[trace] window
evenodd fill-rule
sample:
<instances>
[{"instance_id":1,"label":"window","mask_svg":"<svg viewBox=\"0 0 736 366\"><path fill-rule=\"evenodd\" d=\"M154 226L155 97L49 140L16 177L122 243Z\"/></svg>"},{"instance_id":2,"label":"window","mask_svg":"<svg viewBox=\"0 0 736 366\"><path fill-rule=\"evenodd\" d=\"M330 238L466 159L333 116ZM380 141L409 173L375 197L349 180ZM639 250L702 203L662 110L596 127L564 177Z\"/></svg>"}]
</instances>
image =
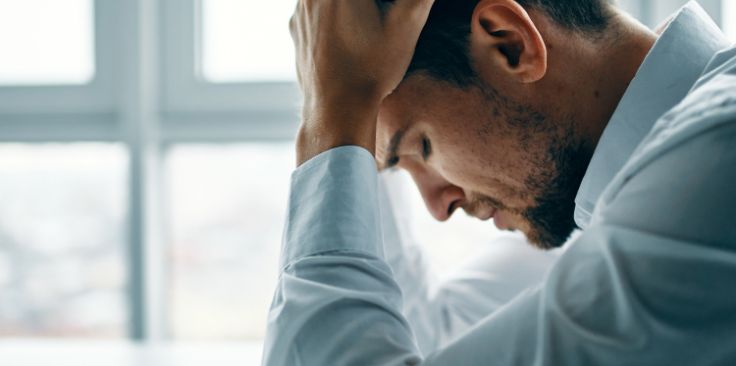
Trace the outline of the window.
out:
<instances>
[{"instance_id":1,"label":"window","mask_svg":"<svg viewBox=\"0 0 736 366\"><path fill-rule=\"evenodd\" d=\"M243 113L248 114L259 113L261 117L282 119L277 123L290 125L289 138L294 127L293 116L297 114L299 95L295 82L293 47L288 28L288 22L296 4L295 0L272 1L242 0L162 0L166 32L173 41L163 44L163 60L173 60L162 70L165 82L163 86L164 108L173 112L190 112Z\"/></svg>"},{"instance_id":2,"label":"window","mask_svg":"<svg viewBox=\"0 0 736 366\"><path fill-rule=\"evenodd\" d=\"M722 22L724 31L729 38L730 38L732 42L736 43L736 1L723 1L721 15L722 13Z\"/></svg>"},{"instance_id":3,"label":"window","mask_svg":"<svg viewBox=\"0 0 736 366\"><path fill-rule=\"evenodd\" d=\"M233 338L262 339L265 335L265 315L269 307L278 274L278 257L289 188L289 177L294 164L292 143L249 143L233 145L180 145L168 152L166 160L171 242L168 249L170 265L170 334L175 338L193 339L212 338Z\"/></svg>"},{"instance_id":4,"label":"window","mask_svg":"<svg viewBox=\"0 0 736 366\"><path fill-rule=\"evenodd\" d=\"M205 79L212 82L277 81L292 81L296 79L294 68L294 52L287 24L296 4L294 0L267 1L251 0L201 0L201 22L202 72Z\"/></svg>"},{"instance_id":5,"label":"window","mask_svg":"<svg viewBox=\"0 0 736 366\"><path fill-rule=\"evenodd\" d=\"M126 172L126 153L120 145L100 144L43 145L1 144L0 149L0 299L0 336L59 336L90 337L122 337L126 335L127 312L126 308L124 227Z\"/></svg>"},{"instance_id":6,"label":"window","mask_svg":"<svg viewBox=\"0 0 736 366\"><path fill-rule=\"evenodd\" d=\"M64 1L52 0L0 0L0 80L0 84L9 85L65 84L81 84L89 82L94 74L93 37L93 0L68 0Z\"/></svg>"}]
</instances>

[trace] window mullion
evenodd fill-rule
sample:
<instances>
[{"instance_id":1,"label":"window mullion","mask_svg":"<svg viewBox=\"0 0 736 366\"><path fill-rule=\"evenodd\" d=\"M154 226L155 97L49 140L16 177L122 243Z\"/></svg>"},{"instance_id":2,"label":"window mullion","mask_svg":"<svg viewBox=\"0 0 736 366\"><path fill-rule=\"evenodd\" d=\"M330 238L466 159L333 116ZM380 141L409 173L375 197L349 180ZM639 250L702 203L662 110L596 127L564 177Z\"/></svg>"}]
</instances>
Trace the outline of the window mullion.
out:
<instances>
[{"instance_id":1,"label":"window mullion","mask_svg":"<svg viewBox=\"0 0 736 366\"><path fill-rule=\"evenodd\" d=\"M144 0L116 1L118 53L116 57L119 94L120 121L130 152L129 208L128 213L130 338L137 341L155 341L164 337L163 315L163 300L162 249L160 237L159 201L160 196L157 192L160 185L159 168L158 109L158 66L157 59L158 1Z\"/></svg>"}]
</instances>

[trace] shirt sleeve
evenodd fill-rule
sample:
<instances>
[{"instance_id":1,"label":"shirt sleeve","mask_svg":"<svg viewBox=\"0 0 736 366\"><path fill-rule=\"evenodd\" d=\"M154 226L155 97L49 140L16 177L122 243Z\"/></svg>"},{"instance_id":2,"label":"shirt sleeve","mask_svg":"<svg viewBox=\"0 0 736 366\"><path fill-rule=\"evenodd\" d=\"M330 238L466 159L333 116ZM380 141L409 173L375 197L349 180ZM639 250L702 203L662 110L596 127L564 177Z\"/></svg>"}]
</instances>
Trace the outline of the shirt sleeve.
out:
<instances>
[{"instance_id":1,"label":"shirt sleeve","mask_svg":"<svg viewBox=\"0 0 736 366\"><path fill-rule=\"evenodd\" d=\"M415 364L419 363L419 353L410 327L402 314L401 293L384 258L380 212L378 208L378 176L374 157L362 148L348 146L332 149L317 156L302 165L293 173L291 191L282 249L282 269L270 312L263 364L271 366L318 365L394 365Z\"/></svg>"}]
</instances>

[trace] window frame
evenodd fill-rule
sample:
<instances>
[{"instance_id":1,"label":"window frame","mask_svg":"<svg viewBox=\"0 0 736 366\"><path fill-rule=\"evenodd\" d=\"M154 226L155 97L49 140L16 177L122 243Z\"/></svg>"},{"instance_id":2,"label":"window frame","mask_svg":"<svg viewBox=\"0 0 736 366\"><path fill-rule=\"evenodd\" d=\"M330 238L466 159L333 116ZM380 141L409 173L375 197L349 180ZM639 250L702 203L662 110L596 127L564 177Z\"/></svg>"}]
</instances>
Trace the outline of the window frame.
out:
<instances>
[{"instance_id":1,"label":"window frame","mask_svg":"<svg viewBox=\"0 0 736 366\"><path fill-rule=\"evenodd\" d=\"M116 31L115 15L112 11L112 2L108 1L93 0L93 30L94 64L95 68L93 78L88 83L80 84L40 85L18 85L0 86L0 110L4 115L19 114L60 113L97 113L109 111L113 104L113 87L112 72L114 68L114 43L105 41Z\"/></svg>"},{"instance_id":2,"label":"window frame","mask_svg":"<svg viewBox=\"0 0 736 366\"><path fill-rule=\"evenodd\" d=\"M296 83L280 81L270 82L247 82L217 83L205 81L200 75L201 45L201 20L198 14L202 7L202 0L163 0L164 27L163 38L169 41L164 43L164 64L169 65L163 71L164 82L163 103L166 111L175 113L228 112L233 113L261 115L265 113L295 116L300 95ZM177 62L169 62L165 60L177 60Z\"/></svg>"}]
</instances>

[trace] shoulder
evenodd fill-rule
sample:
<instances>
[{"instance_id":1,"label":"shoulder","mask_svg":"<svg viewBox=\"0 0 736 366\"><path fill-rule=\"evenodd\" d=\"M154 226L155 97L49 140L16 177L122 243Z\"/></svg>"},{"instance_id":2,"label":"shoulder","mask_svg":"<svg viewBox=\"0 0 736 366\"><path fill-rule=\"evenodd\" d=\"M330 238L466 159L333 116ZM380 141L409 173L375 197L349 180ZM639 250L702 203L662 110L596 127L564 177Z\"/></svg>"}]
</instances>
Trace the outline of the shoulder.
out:
<instances>
[{"instance_id":1,"label":"shoulder","mask_svg":"<svg viewBox=\"0 0 736 366\"><path fill-rule=\"evenodd\" d=\"M736 140L736 74L720 73L691 91L685 99L661 118L603 194L594 214L593 221L610 223L652 233L656 233L687 240L705 241L715 244L725 244L736 241Z\"/></svg>"}]
</instances>

